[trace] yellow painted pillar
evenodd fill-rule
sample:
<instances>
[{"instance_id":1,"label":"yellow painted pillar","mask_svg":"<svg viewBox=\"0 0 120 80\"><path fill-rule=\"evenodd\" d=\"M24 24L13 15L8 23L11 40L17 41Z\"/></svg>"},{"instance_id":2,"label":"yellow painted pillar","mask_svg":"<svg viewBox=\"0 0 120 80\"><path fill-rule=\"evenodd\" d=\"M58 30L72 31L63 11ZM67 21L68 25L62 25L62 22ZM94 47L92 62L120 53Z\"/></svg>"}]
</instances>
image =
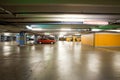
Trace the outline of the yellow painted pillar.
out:
<instances>
[{"instance_id":1,"label":"yellow painted pillar","mask_svg":"<svg viewBox=\"0 0 120 80\"><path fill-rule=\"evenodd\" d=\"M76 36L73 36L73 42L77 41L76 40Z\"/></svg>"}]
</instances>

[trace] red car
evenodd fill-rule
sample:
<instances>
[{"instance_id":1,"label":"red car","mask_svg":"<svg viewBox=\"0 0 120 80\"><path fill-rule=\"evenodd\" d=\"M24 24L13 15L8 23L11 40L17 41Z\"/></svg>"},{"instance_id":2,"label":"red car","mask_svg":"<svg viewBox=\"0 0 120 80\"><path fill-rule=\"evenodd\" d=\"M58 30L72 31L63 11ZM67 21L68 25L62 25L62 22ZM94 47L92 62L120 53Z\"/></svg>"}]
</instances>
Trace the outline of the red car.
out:
<instances>
[{"instance_id":1,"label":"red car","mask_svg":"<svg viewBox=\"0 0 120 80\"><path fill-rule=\"evenodd\" d=\"M55 39L38 39L38 41L37 42L41 44L43 43L46 44L44 43L48 44L46 43L54 44L56 42Z\"/></svg>"}]
</instances>

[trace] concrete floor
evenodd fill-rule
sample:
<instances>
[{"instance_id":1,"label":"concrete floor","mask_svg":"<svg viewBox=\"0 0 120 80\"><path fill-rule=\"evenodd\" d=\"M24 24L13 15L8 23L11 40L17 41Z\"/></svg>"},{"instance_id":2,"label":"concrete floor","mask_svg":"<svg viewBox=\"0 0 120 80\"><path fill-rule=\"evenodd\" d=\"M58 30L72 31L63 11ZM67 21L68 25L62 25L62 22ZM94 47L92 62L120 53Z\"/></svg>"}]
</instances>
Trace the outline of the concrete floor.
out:
<instances>
[{"instance_id":1,"label":"concrete floor","mask_svg":"<svg viewBox=\"0 0 120 80\"><path fill-rule=\"evenodd\" d=\"M120 48L97 48L86 46L80 45L80 43L74 42L76 43L68 42L58 42L55 44L44 44L32 46L23 46L21 47L17 46L11 42L1 42L0 45L0 80L120 80Z\"/></svg>"}]
</instances>

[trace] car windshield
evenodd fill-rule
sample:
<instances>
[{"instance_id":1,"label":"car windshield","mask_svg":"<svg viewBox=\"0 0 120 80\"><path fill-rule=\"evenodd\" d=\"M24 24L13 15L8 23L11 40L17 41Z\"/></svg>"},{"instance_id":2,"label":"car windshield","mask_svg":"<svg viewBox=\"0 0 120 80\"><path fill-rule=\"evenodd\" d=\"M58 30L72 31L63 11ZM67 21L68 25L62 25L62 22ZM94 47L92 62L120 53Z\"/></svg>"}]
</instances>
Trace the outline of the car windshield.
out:
<instances>
[{"instance_id":1,"label":"car windshield","mask_svg":"<svg viewBox=\"0 0 120 80\"><path fill-rule=\"evenodd\" d=\"M48 40L46 38L42 38L39 40Z\"/></svg>"},{"instance_id":2,"label":"car windshield","mask_svg":"<svg viewBox=\"0 0 120 80\"><path fill-rule=\"evenodd\" d=\"M54 40L56 39L54 37L50 37L47 39Z\"/></svg>"}]
</instances>

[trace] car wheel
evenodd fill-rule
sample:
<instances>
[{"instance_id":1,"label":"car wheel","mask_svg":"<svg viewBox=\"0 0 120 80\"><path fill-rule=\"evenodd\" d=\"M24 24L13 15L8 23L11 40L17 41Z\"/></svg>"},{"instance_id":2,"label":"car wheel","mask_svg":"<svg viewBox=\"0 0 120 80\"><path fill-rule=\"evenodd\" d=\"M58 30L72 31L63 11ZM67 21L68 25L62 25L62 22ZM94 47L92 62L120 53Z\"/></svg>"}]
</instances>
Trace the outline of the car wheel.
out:
<instances>
[{"instance_id":1,"label":"car wheel","mask_svg":"<svg viewBox=\"0 0 120 80\"><path fill-rule=\"evenodd\" d=\"M38 43L41 44L41 42Z\"/></svg>"},{"instance_id":2,"label":"car wheel","mask_svg":"<svg viewBox=\"0 0 120 80\"><path fill-rule=\"evenodd\" d=\"M54 44L54 42L51 42L51 44Z\"/></svg>"}]
</instances>

